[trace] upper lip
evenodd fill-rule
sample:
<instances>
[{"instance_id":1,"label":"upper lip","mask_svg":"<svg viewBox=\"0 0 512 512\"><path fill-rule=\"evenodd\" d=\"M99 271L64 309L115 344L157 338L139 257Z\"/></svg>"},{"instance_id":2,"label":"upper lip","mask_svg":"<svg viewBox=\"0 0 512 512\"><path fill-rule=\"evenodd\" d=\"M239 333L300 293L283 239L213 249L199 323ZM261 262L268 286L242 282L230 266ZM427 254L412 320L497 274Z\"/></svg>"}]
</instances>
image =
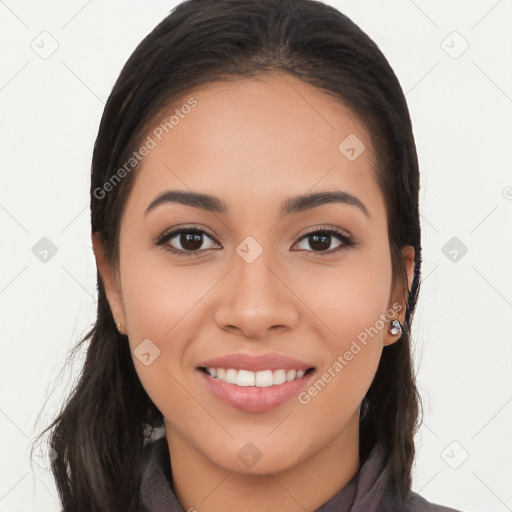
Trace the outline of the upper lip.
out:
<instances>
[{"instance_id":1,"label":"upper lip","mask_svg":"<svg viewBox=\"0 0 512 512\"><path fill-rule=\"evenodd\" d=\"M313 365L305 362L282 354L274 353L269 353L254 355L243 353L235 353L206 360L200 363L197 367L210 368L240 369L249 371L274 370L283 369L288 370L292 369L299 370L306 370L313 367Z\"/></svg>"}]
</instances>

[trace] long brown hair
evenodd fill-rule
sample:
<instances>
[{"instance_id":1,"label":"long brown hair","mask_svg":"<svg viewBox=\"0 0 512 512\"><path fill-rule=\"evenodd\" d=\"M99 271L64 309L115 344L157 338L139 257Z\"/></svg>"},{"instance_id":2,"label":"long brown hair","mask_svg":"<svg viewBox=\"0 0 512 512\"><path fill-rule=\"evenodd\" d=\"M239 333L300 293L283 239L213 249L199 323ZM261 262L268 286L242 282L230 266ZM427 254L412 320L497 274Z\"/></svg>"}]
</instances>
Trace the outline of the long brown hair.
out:
<instances>
[{"instance_id":1,"label":"long brown hair","mask_svg":"<svg viewBox=\"0 0 512 512\"><path fill-rule=\"evenodd\" d=\"M114 269L118 261L118 240L120 221L136 170L129 172L105 194L101 192L146 137L148 126L172 104L195 87L209 82L255 76L274 71L287 73L321 89L351 109L367 129L377 156L376 178L386 204L394 288L406 298L405 330L399 340L384 348L377 373L362 403L360 425L360 454L364 458L377 440L389 450L391 462L391 485L400 506L411 490L411 470L415 453L414 436L418 426L419 401L410 353L410 328L420 286L421 244L418 204L419 169L409 113L402 89L388 62L376 45L360 28L338 10L314 0L187 0L178 5L138 46L125 65L107 101L94 148L91 175L91 221L93 233L99 233L104 244L108 261ZM124 512L137 509L141 458L144 446L154 430L163 426L163 417L143 388L135 371L128 343L118 332L98 273L98 305L96 322L74 349L73 353L88 342L86 359L76 384L56 418L38 437L51 430L49 444L58 454L51 467L64 512ZM415 268L411 289L407 289L407 274L400 248L411 244L415 249Z\"/></svg>"}]
</instances>

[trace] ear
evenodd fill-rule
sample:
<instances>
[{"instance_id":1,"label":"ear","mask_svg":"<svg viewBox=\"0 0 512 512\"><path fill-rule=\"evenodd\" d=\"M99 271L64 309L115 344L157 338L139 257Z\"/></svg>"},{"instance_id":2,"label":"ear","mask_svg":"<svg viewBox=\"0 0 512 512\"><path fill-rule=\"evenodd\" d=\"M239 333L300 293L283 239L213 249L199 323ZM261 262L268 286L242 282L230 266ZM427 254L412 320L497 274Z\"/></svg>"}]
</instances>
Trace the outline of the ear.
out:
<instances>
[{"instance_id":1,"label":"ear","mask_svg":"<svg viewBox=\"0 0 512 512\"><path fill-rule=\"evenodd\" d=\"M401 251L407 271L407 283L408 291L410 291L414 277L415 263L415 250L413 246L409 245L403 247ZM405 323L405 314L407 302L407 293L405 296L401 296L399 299L392 302L391 306L397 302L401 305L401 309L396 312L395 318L399 320L402 325ZM384 346L389 345L399 340L401 335L396 335L394 336L389 333L386 325L386 330L384 336Z\"/></svg>"},{"instance_id":2,"label":"ear","mask_svg":"<svg viewBox=\"0 0 512 512\"><path fill-rule=\"evenodd\" d=\"M113 316L114 322L120 322L120 332L126 335L126 323L122 299L119 276L111 267L108 262L106 256L103 242L101 238L100 233L96 232L91 237L96 264L106 295Z\"/></svg>"}]
</instances>

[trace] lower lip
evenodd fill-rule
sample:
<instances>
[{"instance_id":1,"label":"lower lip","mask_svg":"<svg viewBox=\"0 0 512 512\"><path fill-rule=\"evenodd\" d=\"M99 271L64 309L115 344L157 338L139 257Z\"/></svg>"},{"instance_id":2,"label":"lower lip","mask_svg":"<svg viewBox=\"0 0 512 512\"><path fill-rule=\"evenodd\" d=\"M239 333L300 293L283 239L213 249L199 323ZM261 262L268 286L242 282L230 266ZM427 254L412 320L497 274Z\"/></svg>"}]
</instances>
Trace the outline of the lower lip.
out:
<instances>
[{"instance_id":1,"label":"lower lip","mask_svg":"<svg viewBox=\"0 0 512 512\"><path fill-rule=\"evenodd\" d=\"M213 395L221 401L237 409L252 412L264 412L279 406L298 394L307 384L315 372L311 372L301 378L288 382L282 384L265 387L249 386L239 386L235 384L228 383L219 379L212 377L204 371L198 369L199 374Z\"/></svg>"}]
</instances>

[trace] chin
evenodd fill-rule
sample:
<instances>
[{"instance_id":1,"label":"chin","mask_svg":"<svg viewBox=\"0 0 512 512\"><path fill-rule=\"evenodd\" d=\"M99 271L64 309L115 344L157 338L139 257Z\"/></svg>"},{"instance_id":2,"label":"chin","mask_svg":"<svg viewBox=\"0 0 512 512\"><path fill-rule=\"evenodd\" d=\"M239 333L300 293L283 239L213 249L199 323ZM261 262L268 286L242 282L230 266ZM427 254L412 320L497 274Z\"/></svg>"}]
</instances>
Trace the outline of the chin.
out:
<instances>
[{"instance_id":1,"label":"chin","mask_svg":"<svg viewBox=\"0 0 512 512\"><path fill-rule=\"evenodd\" d=\"M265 476L269 473L273 474L288 470L298 464L305 458L305 454L297 451L291 443L285 443L284 440L276 438L275 442L253 442L249 441L245 442L235 441L232 446L222 446L219 452L209 453L204 453L212 462L228 471L250 475L258 475ZM211 452L211 445L207 447L207 452Z\"/></svg>"}]
</instances>

